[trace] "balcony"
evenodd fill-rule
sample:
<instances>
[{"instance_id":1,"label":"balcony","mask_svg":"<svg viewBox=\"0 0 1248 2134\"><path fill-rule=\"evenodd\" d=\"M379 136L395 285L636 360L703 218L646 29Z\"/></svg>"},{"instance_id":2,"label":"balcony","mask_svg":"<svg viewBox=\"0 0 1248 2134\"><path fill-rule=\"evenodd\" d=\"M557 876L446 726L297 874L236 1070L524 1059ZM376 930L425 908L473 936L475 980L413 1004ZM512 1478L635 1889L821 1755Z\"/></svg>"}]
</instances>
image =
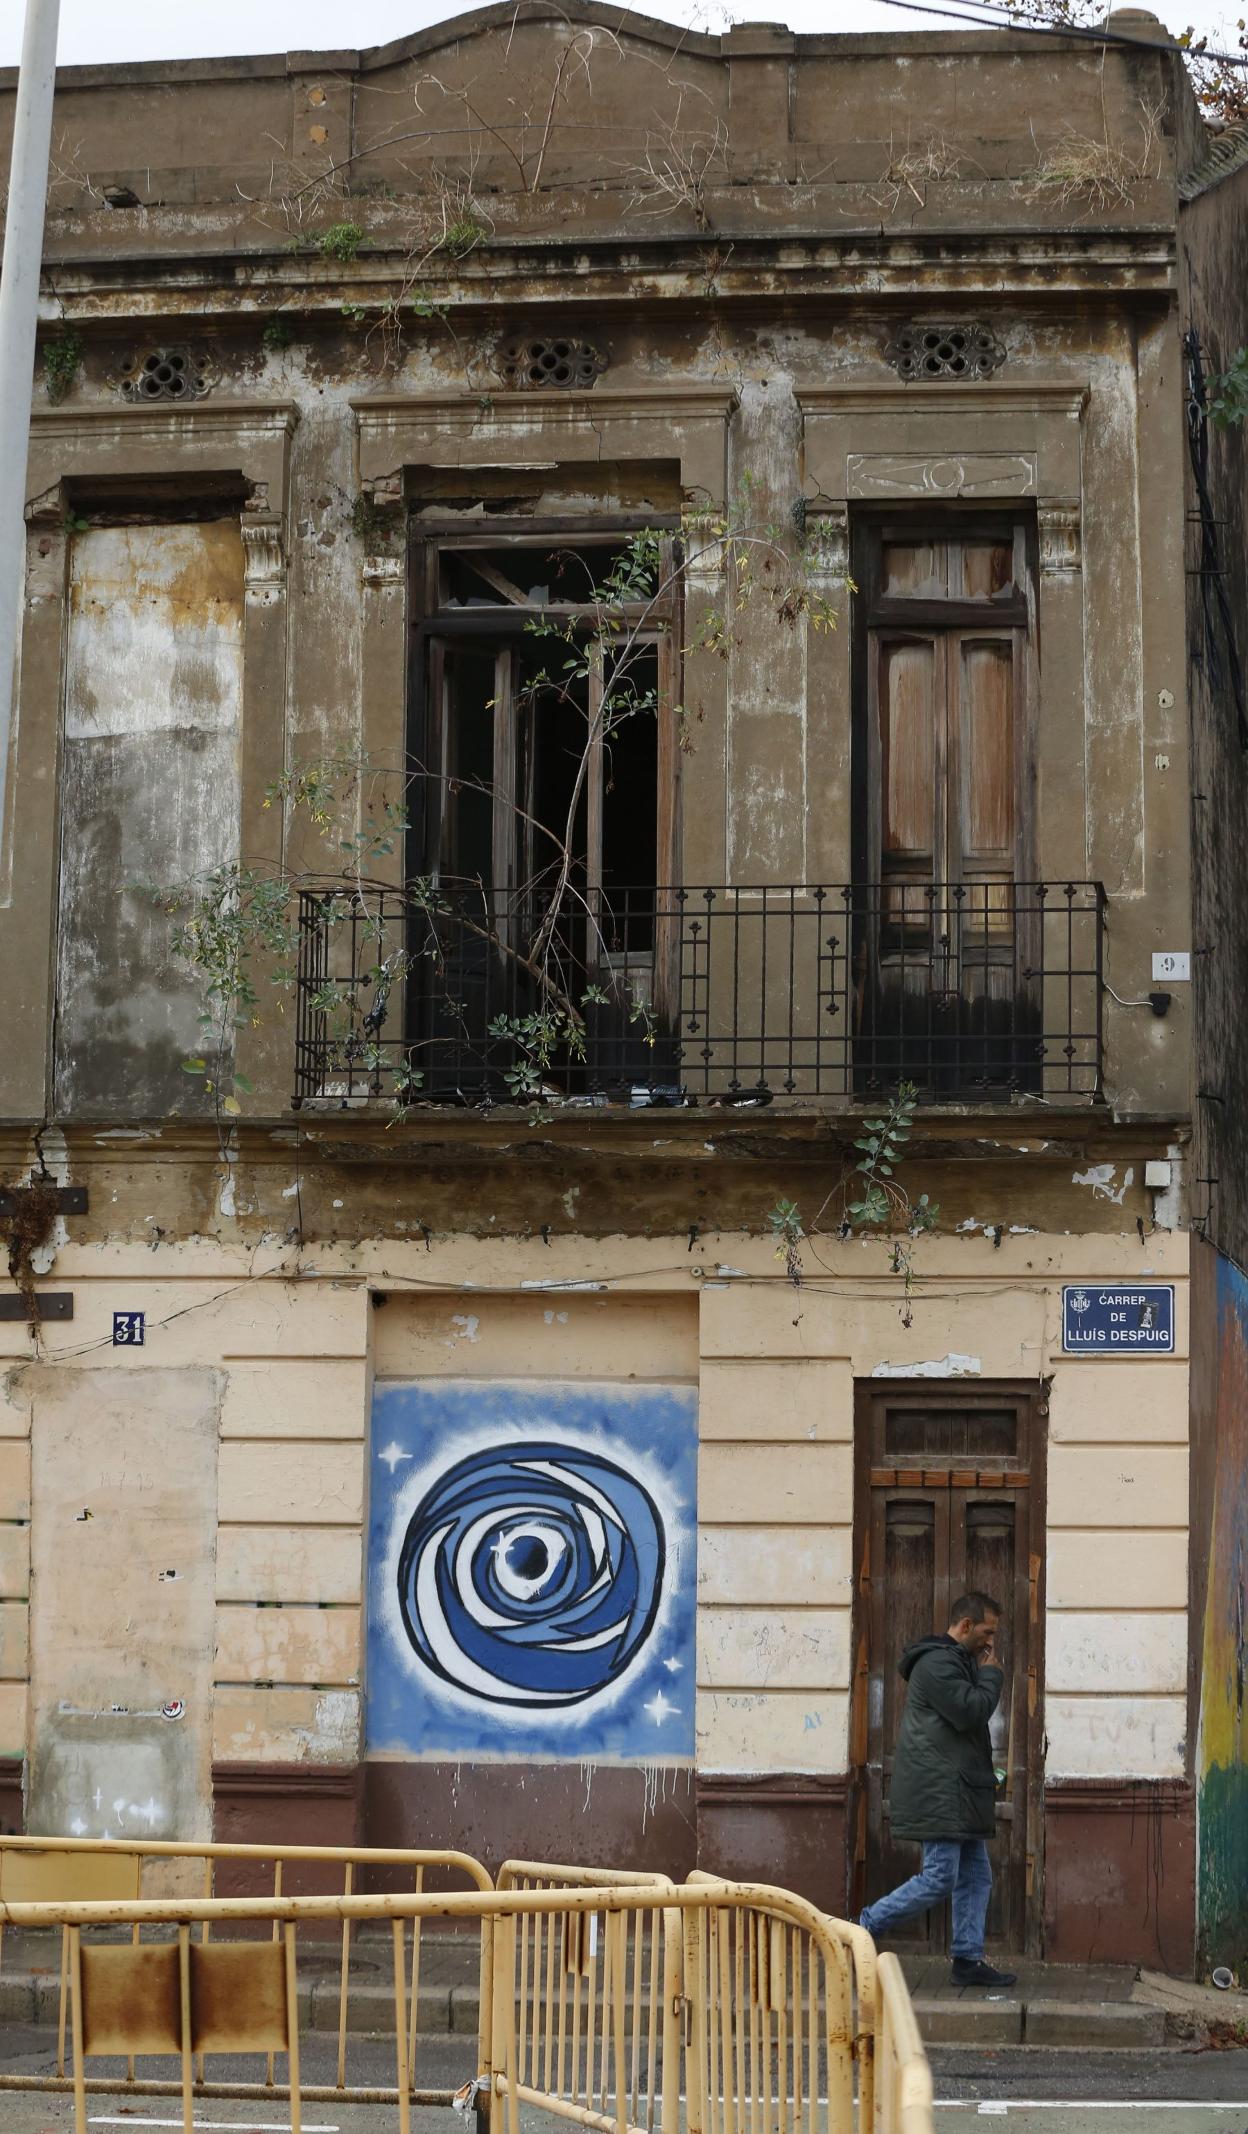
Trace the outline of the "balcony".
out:
<instances>
[{"instance_id":1,"label":"balcony","mask_svg":"<svg viewBox=\"0 0 1248 2134\"><path fill-rule=\"evenodd\" d=\"M555 922L548 905L479 888L353 891L341 882L301 894L295 1105L331 1109L385 1102L487 1105L520 1101L572 1106L855 1106L909 1080L927 1104L1091 1103L1101 1096L1104 893L1098 883L973 883L952 887L899 878L881 885L688 887L568 893Z\"/></svg>"}]
</instances>

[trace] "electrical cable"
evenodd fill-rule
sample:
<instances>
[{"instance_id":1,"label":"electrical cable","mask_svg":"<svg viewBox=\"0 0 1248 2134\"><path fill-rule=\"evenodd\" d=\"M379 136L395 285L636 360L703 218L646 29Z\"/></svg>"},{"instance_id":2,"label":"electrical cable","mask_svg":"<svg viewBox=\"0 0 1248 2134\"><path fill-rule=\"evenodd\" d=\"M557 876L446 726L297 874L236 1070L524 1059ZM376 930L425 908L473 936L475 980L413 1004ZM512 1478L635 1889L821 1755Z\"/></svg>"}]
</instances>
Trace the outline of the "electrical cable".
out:
<instances>
[{"instance_id":1,"label":"electrical cable","mask_svg":"<svg viewBox=\"0 0 1248 2134\"><path fill-rule=\"evenodd\" d=\"M1174 54L1183 58L1199 57L1225 65L1248 67L1248 54L1227 52L1202 46L1195 49L1172 40L1162 41L1143 39L1107 28L1098 29L1085 25L1058 25L1023 19L1004 6L997 11L998 0L967 0L967 7L994 10L987 15L963 12L950 6L925 5L925 0L882 0L882 4L915 13L944 16L973 27L1014 31L1031 36L1088 41L1098 44Z\"/></svg>"},{"instance_id":2,"label":"electrical cable","mask_svg":"<svg viewBox=\"0 0 1248 2134\"><path fill-rule=\"evenodd\" d=\"M1200 583L1204 671L1209 692L1215 700L1224 690L1230 697L1234 713L1237 739L1241 751L1248 752L1248 689L1238 643L1236 621L1225 589L1218 518L1211 497L1207 382L1199 330L1191 324L1183 336L1183 349L1188 373L1187 418L1189 461L1196 496L1200 546L1197 573Z\"/></svg>"}]
</instances>

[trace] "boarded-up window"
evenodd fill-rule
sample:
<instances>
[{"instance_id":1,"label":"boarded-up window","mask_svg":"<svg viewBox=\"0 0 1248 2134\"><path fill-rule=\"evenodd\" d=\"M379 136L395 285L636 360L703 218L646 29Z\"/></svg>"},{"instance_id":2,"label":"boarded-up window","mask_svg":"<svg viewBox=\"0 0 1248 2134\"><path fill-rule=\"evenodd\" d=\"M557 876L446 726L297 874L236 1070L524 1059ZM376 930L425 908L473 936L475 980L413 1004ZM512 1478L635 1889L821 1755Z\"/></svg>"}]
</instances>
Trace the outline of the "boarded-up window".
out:
<instances>
[{"instance_id":1,"label":"boarded-up window","mask_svg":"<svg viewBox=\"0 0 1248 2134\"><path fill-rule=\"evenodd\" d=\"M243 560L239 525L228 521L98 528L73 537L65 690L56 1050L56 1103L64 1114L148 1116L195 1109L204 1102L203 1084L181 1065L202 1043L199 993L189 972L170 958L170 920L141 891L144 884L169 885L237 857L239 843Z\"/></svg>"}]
</instances>

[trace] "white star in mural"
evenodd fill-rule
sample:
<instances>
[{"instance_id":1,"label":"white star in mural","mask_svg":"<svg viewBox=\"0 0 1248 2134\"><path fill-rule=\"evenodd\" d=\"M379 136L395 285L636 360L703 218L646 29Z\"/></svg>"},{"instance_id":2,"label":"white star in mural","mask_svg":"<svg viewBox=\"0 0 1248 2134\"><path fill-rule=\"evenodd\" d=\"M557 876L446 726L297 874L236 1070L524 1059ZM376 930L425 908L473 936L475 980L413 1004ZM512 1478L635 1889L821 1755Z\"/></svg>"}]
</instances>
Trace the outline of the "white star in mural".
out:
<instances>
[{"instance_id":1,"label":"white star in mural","mask_svg":"<svg viewBox=\"0 0 1248 2134\"><path fill-rule=\"evenodd\" d=\"M680 1708L669 1701L660 1689L644 1708L656 1725L661 1725L668 1717L680 1716Z\"/></svg>"},{"instance_id":2,"label":"white star in mural","mask_svg":"<svg viewBox=\"0 0 1248 2134\"><path fill-rule=\"evenodd\" d=\"M681 1671L683 1662L677 1657L666 1657L662 1664L669 1673L675 1675Z\"/></svg>"},{"instance_id":3,"label":"white star in mural","mask_svg":"<svg viewBox=\"0 0 1248 2134\"><path fill-rule=\"evenodd\" d=\"M399 1462L410 1460L413 1456L410 1452L403 1450L394 1440L389 1445L380 1451L378 1455L379 1460L388 1465L392 1477Z\"/></svg>"}]
</instances>

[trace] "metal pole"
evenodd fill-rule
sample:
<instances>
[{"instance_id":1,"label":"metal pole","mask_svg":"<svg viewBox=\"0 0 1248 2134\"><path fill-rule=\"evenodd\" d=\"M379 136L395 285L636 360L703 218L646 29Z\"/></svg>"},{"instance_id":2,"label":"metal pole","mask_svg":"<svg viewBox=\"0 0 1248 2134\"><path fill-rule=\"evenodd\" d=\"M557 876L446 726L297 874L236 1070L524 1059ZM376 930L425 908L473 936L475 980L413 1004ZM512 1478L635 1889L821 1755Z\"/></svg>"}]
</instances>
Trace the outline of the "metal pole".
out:
<instances>
[{"instance_id":1,"label":"metal pole","mask_svg":"<svg viewBox=\"0 0 1248 2134\"><path fill-rule=\"evenodd\" d=\"M0 851L4 843L6 784L15 690L15 663L25 572L25 501L32 384L54 92L59 0L27 0L15 115L9 192L0 283Z\"/></svg>"}]
</instances>

